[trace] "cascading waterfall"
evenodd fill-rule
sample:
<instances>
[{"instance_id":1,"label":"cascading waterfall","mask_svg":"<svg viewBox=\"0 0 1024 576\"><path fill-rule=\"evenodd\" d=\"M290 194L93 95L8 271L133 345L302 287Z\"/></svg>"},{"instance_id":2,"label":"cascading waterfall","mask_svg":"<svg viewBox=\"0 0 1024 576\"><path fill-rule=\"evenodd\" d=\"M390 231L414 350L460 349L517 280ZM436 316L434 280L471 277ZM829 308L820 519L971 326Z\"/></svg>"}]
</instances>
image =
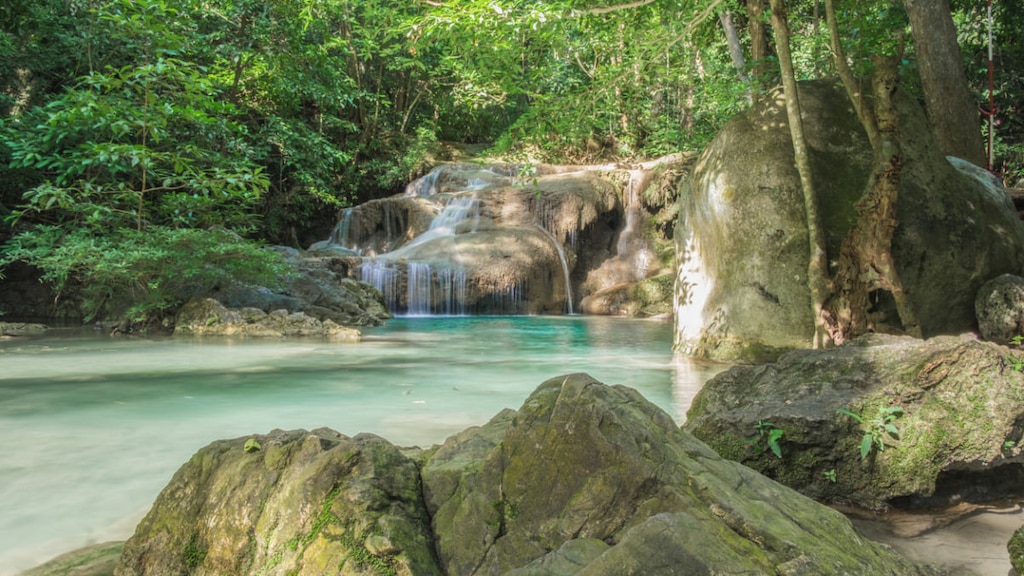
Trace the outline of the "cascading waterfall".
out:
<instances>
[{"instance_id":1,"label":"cascading waterfall","mask_svg":"<svg viewBox=\"0 0 1024 576\"><path fill-rule=\"evenodd\" d=\"M570 186L559 185L543 195L526 193L514 178L524 171L518 166L483 166L469 163L443 165L407 185L403 196L375 200L344 213L322 248L363 257L358 276L382 291L386 305L394 314L415 316L434 315L556 313L575 314L571 260L583 222L593 222L600 210L590 199ZM566 303L559 311L558 276L549 250L533 254L537 242L546 242L535 230L525 234L523 228L534 226L554 245L562 273ZM497 238L508 238L507 244L493 245ZM545 266L543 271L531 269L538 265Z\"/></svg>"},{"instance_id":2,"label":"cascading waterfall","mask_svg":"<svg viewBox=\"0 0 1024 576\"><path fill-rule=\"evenodd\" d=\"M440 175L444 168L443 166L438 166L426 175L409 183L406 187L405 192L405 196L410 197L422 197L431 195L436 193L437 182Z\"/></svg>"},{"instance_id":3,"label":"cascading waterfall","mask_svg":"<svg viewBox=\"0 0 1024 576\"><path fill-rule=\"evenodd\" d=\"M352 213L352 208L348 208L344 211L341 219L332 231L330 241L333 244L345 248L355 250L349 243L349 233L351 225Z\"/></svg>"},{"instance_id":4,"label":"cascading waterfall","mask_svg":"<svg viewBox=\"0 0 1024 576\"><path fill-rule=\"evenodd\" d=\"M634 276L631 281L643 280L646 276L650 265L651 254L643 238L639 223L641 218L641 211L639 197L639 190L642 186L643 180L643 172L630 169L626 195L626 224L619 236L616 248L617 254L622 261L630 264Z\"/></svg>"},{"instance_id":5,"label":"cascading waterfall","mask_svg":"<svg viewBox=\"0 0 1024 576\"><path fill-rule=\"evenodd\" d=\"M380 289L390 310L413 316L438 315L465 315L466 274L464 269L456 267L440 267L424 262L417 262L406 259L404 253L419 245L442 238L455 236L457 227L467 220L471 220L470 232L475 231L479 216L480 201L471 194L452 198L432 221L428 230L403 247L378 258L364 260L361 269L361 279ZM405 299L401 299L404 273Z\"/></svg>"}]
</instances>

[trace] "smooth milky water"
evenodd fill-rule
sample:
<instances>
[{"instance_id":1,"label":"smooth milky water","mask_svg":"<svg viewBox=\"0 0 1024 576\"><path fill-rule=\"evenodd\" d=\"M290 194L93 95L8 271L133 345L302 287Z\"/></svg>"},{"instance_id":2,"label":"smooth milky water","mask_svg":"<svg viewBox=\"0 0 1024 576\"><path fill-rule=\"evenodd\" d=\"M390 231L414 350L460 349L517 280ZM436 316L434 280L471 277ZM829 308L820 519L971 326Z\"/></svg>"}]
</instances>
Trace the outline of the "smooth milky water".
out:
<instances>
[{"instance_id":1,"label":"smooth milky water","mask_svg":"<svg viewBox=\"0 0 1024 576\"><path fill-rule=\"evenodd\" d=\"M503 408L518 408L533 389L552 376L585 371L604 383L632 386L681 422L693 396L706 379L722 368L672 357L670 324L659 322L578 316L574 317L476 317L395 319L382 328L364 330L364 341L354 345L311 339L275 341L204 339L113 339L92 334L31 339L0 340L0 436L4 439L0 464L0 575L8 576L71 549L106 540L126 538L172 475L196 450L215 440L283 429L329 427L346 434L374 432L399 445L430 446L469 426L482 424Z\"/></svg>"}]
</instances>

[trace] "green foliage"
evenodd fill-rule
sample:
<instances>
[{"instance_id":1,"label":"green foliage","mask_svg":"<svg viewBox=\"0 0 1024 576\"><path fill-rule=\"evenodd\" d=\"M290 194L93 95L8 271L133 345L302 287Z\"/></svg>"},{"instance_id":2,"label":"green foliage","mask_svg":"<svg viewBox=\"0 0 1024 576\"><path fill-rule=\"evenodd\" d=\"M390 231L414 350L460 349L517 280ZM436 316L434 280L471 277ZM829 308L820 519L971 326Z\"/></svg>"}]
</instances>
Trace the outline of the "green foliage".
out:
<instances>
[{"instance_id":1,"label":"green foliage","mask_svg":"<svg viewBox=\"0 0 1024 576\"><path fill-rule=\"evenodd\" d=\"M833 483L837 483L837 476L835 468L823 471L823 475L829 482Z\"/></svg>"},{"instance_id":2,"label":"green foliage","mask_svg":"<svg viewBox=\"0 0 1024 576\"><path fill-rule=\"evenodd\" d=\"M188 542L183 548L182 553L186 566L193 570L203 563L208 553L208 549L198 543L198 532L193 532Z\"/></svg>"},{"instance_id":3,"label":"green foliage","mask_svg":"<svg viewBox=\"0 0 1024 576\"><path fill-rule=\"evenodd\" d=\"M4 142L11 155L11 168L35 168L46 180L24 193L25 204L17 215L36 213L35 218L68 225L86 225L99 228L133 225L140 231L147 224L194 227L217 225L241 227L253 225L252 206L269 184L260 167L249 160L243 127L229 119L237 113L231 105L217 98L218 92L198 67L175 56L182 41L163 24L177 14L157 0L124 3L123 10L103 12L99 16L135 36L143 52L140 64L89 74L74 88L39 111L40 123L8 123Z\"/></svg>"},{"instance_id":4,"label":"green foliage","mask_svg":"<svg viewBox=\"0 0 1024 576\"><path fill-rule=\"evenodd\" d=\"M773 422L759 420L756 426L758 435L751 439L750 443L762 450L762 445L766 447L778 458L782 459L781 441L784 435L784 430L777 427Z\"/></svg>"},{"instance_id":5,"label":"green foliage","mask_svg":"<svg viewBox=\"0 0 1024 576\"><path fill-rule=\"evenodd\" d=\"M191 298L209 293L213 289L239 283L279 288L293 271L279 255L224 229L196 230L152 226L141 232L132 228L120 228L100 235L87 228L66 229L55 226L39 225L14 237L0 252L0 266L19 259L42 271L42 279L52 285L58 295L81 298L84 314L90 319L106 314L115 315L124 314L138 320L156 317L179 306Z\"/></svg>"},{"instance_id":6,"label":"green foliage","mask_svg":"<svg viewBox=\"0 0 1024 576\"><path fill-rule=\"evenodd\" d=\"M866 459L873 450L884 451L886 445L885 441L887 437L895 440L899 439L900 432L893 422L904 415L903 407L896 406L884 406L879 408L875 416L871 420L867 420L861 415L845 409L838 409L837 413L851 417L859 423L863 434L859 447L861 458Z\"/></svg>"},{"instance_id":7,"label":"green foliage","mask_svg":"<svg viewBox=\"0 0 1024 576\"><path fill-rule=\"evenodd\" d=\"M249 231L277 243L300 243L301 231L329 227L341 207L393 193L442 158L440 140L494 143L494 151L527 161L595 161L652 156L701 147L776 74L771 68L752 84L738 81L716 13L732 10L742 35L747 18L742 3L699 0L646 3L617 9L572 1L462 0L427 2L416 0L323 0L319 2L236 0L9 0L0 11L0 217L19 215L22 229L36 224L114 228L123 226L226 227ZM1023 47L1012 39L1024 23L1024 10L1019 3L996 3L997 166L1011 185L1024 182ZM844 46L858 74L870 73L872 55L894 52L907 25L902 3L891 0L840 4ZM819 3L789 2L795 64L802 79L833 74ZM983 95L987 78L984 10L978 3L952 1L970 77ZM911 60L902 81L912 88Z\"/></svg>"},{"instance_id":8,"label":"green foliage","mask_svg":"<svg viewBox=\"0 0 1024 576\"><path fill-rule=\"evenodd\" d=\"M261 444L254 438L248 438L243 447L244 452L248 453L257 452L261 450L262 448Z\"/></svg>"},{"instance_id":9,"label":"green foliage","mask_svg":"<svg viewBox=\"0 0 1024 576\"><path fill-rule=\"evenodd\" d=\"M1024 372L1024 355L1012 354L1008 354L1007 359L1012 369L1019 372ZM1010 345L1019 349L1024 343L1024 336L1016 335L1010 340Z\"/></svg>"}]
</instances>

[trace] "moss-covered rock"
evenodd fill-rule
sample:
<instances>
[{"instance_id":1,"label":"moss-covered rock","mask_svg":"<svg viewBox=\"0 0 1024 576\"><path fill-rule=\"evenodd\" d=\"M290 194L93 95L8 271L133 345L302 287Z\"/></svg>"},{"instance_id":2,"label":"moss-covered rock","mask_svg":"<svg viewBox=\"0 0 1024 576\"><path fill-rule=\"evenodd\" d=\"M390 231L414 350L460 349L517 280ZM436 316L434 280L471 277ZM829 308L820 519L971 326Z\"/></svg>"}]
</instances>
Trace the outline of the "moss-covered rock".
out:
<instances>
[{"instance_id":1,"label":"moss-covered rock","mask_svg":"<svg viewBox=\"0 0 1024 576\"><path fill-rule=\"evenodd\" d=\"M1024 575L1024 526L1015 531L1008 543L1007 548L1013 570L1016 575Z\"/></svg>"},{"instance_id":2,"label":"moss-covered rock","mask_svg":"<svg viewBox=\"0 0 1024 576\"><path fill-rule=\"evenodd\" d=\"M523 574L554 574L556 566L580 574L678 573L897 574L929 573L927 569L916 567L886 548L861 539L841 515L714 453L704 444L677 428L670 417L630 388L603 385L584 374L549 379L534 392L510 421L508 413L472 434L451 440L426 461L423 473L441 566L449 575L500 574L519 568ZM464 463L458 475L451 474L450 463L459 460ZM610 546L603 550L584 544L595 540Z\"/></svg>"},{"instance_id":3,"label":"moss-covered rock","mask_svg":"<svg viewBox=\"0 0 1024 576\"><path fill-rule=\"evenodd\" d=\"M428 450L400 449L371 434L348 438L328 430L281 432L216 442L202 449L180 469L126 545L115 576L172 575L431 575L538 575L705 574L908 575L937 573L913 564L886 547L860 538L846 517L719 455L677 427L669 416L630 388L605 385L578 373L550 380L539 386L518 411L504 410L483 426L469 429Z\"/></svg>"},{"instance_id":4,"label":"moss-covered rock","mask_svg":"<svg viewBox=\"0 0 1024 576\"><path fill-rule=\"evenodd\" d=\"M329 319L322 321L303 312L289 312L283 309L275 310L267 313L257 308L249 307L232 310L213 298L197 298L187 303L179 310L175 322L175 335L261 337L278 338L289 336L318 336L343 341L359 341L361 334L357 329L342 326Z\"/></svg>"},{"instance_id":5,"label":"moss-covered rock","mask_svg":"<svg viewBox=\"0 0 1024 576\"><path fill-rule=\"evenodd\" d=\"M871 508L992 499L1019 491L1024 455L1020 445L1024 429L1024 374L1013 367L1007 348L973 339L940 336L926 341L870 334L841 347L819 351L798 351L787 354L774 364L730 369L709 381L694 400L684 428L727 457L743 463L818 500L851 503ZM767 443L767 429L782 429L781 458L775 457ZM862 422L838 409L858 415Z\"/></svg>"},{"instance_id":6,"label":"moss-covered rock","mask_svg":"<svg viewBox=\"0 0 1024 576\"><path fill-rule=\"evenodd\" d=\"M13 322L0 322L0 338L11 337L34 336L42 335L49 331L49 327L43 324L35 323Z\"/></svg>"},{"instance_id":7,"label":"moss-covered rock","mask_svg":"<svg viewBox=\"0 0 1024 576\"><path fill-rule=\"evenodd\" d=\"M675 238L678 258L675 304L676 333L675 348L685 354L721 360L759 361L792 349L810 348L814 327L807 278L808 238L801 184L795 167L787 116L781 94L774 90L749 110L730 120L702 154L683 193ZM982 170L944 157L935 143L920 105L905 93L896 98L903 160L892 250L897 270L925 337L975 330L974 296L984 282L1003 273L1019 273L1024 267L1024 228L1004 188ZM872 165L872 151L844 88L833 80L800 83L800 98L806 138L828 253L833 257L856 219L854 206L866 188ZM875 325L901 329L891 296L880 292L878 304L871 312Z\"/></svg>"},{"instance_id":8,"label":"moss-covered rock","mask_svg":"<svg viewBox=\"0 0 1024 576\"><path fill-rule=\"evenodd\" d=\"M167 574L222 575L287 574L291 576L333 574L429 575L439 573L432 551L429 520L422 502L417 464L388 442L371 434L349 438L325 429L308 432L300 430L215 442L199 451L172 479L126 545L116 576Z\"/></svg>"},{"instance_id":9,"label":"moss-covered rock","mask_svg":"<svg viewBox=\"0 0 1024 576\"><path fill-rule=\"evenodd\" d=\"M124 542L105 542L69 552L53 559L39 566L23 572L18 576L112 576L116 565L122 553Z\"/></svg>"}]
</instances>

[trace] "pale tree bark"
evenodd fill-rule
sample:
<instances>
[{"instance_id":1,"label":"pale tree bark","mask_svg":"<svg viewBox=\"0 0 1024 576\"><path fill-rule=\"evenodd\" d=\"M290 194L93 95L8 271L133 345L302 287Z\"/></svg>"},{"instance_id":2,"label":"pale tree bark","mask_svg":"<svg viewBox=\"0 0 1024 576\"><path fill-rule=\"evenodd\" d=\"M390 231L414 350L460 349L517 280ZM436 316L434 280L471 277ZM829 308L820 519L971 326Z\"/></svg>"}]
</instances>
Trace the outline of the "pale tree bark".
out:
<instances>
[{"instance_id":1,"label":"pale tree bark","mask_svg":"<svg viewBox=\"0 0 1024 576\"><path fill-rule=\"evenodd\" d=\"M899 78L897 67L903 54L875 57L871 99L862 94L861 84L850 71L843 52L833 0L825 0L826 11L833 55L842 80L871 143L874 159L872 171L864 194L855 207L858 219L841 244L833 286L833 297L828 304L831 334L834 341L840 343L874 328L868 315L871 292L884 289L892 294L905 333L921 338L920 324L897 272L891 249L893 236L898 225L896 210L902 167L898 115L894 100Z\"/></svg>"},{"instance_id":2,"label":"pale tree bark","mask_svg":"<svg viewBox=\"0 0 1024 576\"><path fill-rule=\"evenodd\" d=\"M750 79L746 70L746 64L740 39L730 11L724 11L719 14L721 24L726 37L731 59L736 69L738 78L746 87L746 97L748 106L753 104L753 94L750 87Z\"/></svg>"},{"instance_id":3,"label":"pale tree bark","mask_svg":"<svg viewBox=\"0 0 1024 576\"><path fill-rule=\"evenodd\" d=\"M728 46L731 59L737 71L738 78L745 83L750 82L746 72L746 64L743 50L737 30L733 21L732 13L727 11L722 11L719 15L723 30L726 36Z\"/></svg>"},{"instance_id":4,"label":"pale tree bark","mask_svg":"<svg viewBox=\"0 0 1024 576\"><path fill-rule=\"evenodd\" d=\"M799 98L790 50L790 38L783 0L771 0L772 24L775 34L775 43L781 69L785 101L793 144L795 161L803 191L809 242L809 256L807 272L814 323L814 348L821 348L831 343L826 327L824 304L830 293L830 286L824 237L803 128Z\"/></svg>"},{"instance_id":5,"label":"pale tree bark","mask_svg":"<svg viewBox=\"0 0 1024 576\"><path fill-rule=\"evenodd\" d=\"M919 73L924 94L927 113L940 148L944 154L962 158L982 167L987 166L980 124L978 107L971 95L965 75L955 27L947 0L905 0L904 4L910 20Z\"/></svg>"}]
</instances>

